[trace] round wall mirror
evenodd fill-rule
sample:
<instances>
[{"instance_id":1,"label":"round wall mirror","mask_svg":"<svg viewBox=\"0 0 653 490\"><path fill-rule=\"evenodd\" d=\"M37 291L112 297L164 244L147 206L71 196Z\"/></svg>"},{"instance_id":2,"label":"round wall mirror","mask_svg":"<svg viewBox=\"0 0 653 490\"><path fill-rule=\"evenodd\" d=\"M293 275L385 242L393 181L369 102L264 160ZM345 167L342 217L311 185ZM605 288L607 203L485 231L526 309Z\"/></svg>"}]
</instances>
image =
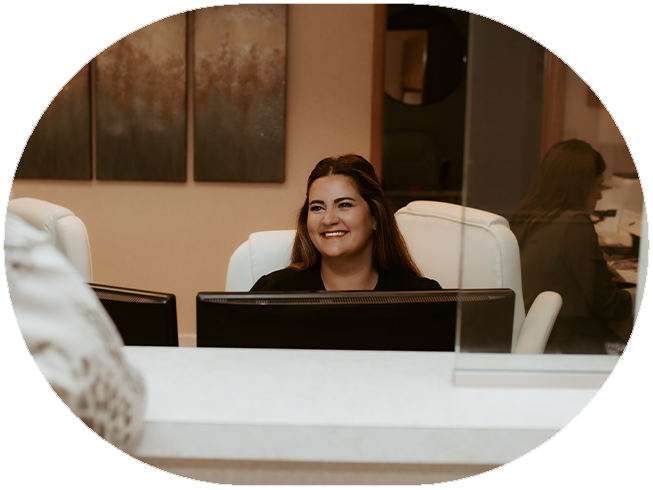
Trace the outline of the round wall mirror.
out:
<instances>
[{"instance_id":1,"label":"round wall mirror","mask_svg":"<svg viewBox=\"0 0 653 490\"><path fill-rule=\"evenodd\" d=\"M388 18L386 36L385 79L385 91L388 96L404 104L414 106L422 106L435 103L445 98L454 91L465 75L467 59L467 44L464 36L456 24L444 14L426 5L408 8L395 13Z\"/></svg>"}]
</instances>

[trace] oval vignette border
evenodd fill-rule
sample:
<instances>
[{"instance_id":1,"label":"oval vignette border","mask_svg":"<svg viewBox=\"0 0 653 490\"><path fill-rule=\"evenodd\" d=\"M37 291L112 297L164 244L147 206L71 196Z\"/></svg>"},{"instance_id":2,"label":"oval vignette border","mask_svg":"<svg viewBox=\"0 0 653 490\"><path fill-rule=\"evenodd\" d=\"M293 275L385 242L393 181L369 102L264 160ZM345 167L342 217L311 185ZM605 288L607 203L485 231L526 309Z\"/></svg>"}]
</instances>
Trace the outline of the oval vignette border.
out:
<instances>
[{"instance_id":1,"label":"oval vignette border","mask_svg":"<svg viewBox=\"0 0 653 490\"><path fill-rule=\"evenodd\" d=\"M90 6L82 1L59 2L54 8L43 2L5 7L6 19L14 19L3 33L5 60L18 60L20 56L37 57L37 43L52 43L58 51L39 66L12 63L5 66L20 66L21 73L15 69L2 82L5 120L3 124L2 167L3 199L8 199L12 176L25 143L36 121L56 92L88 59L122 35L162 17L207 4L201 2L181 1L155 2L149 0L137 2L117 0L109 14L102 4ZM156 483L170 489L200 484L163 474L123 456L107 444L91 442L93 435L71 423L70 415L51 397L15 329L15 321L4 283L0 299L6 335L0 351L4 397L13 407L2 407L3 429L9 429L7 437L0 445L6 457L32 455L34 459L17 461L3 476L1 480L52 483L67 478L72 487L81 487L90 473L83 466L96 469L111 466L111 471L90 475L99 483ZM646 386L645 375L652 368L644 349L651 344L651 334L640 327L650 323L650 292L646 293L635 334L636 345L629 346L615 376L568 430L556 436L553 445L562 452L554 456L545 448L506 469L456 483L460 487L503 483L507 488L529 479L526 469L534 464L541 468L557 465L563 473L558 475L551 467L548 475L537 472L541 482L581 481L587 485L621 481L646 481L647 468L637 443L652 435L650 419L644 418L644 408L650 408L650 399L634 393L638 386ZM597 29L589 29L593 25L610 26L602 30L625 54L625 58L635 64L651 43L633 47L627 41L638 36L630 30L646 27L643 2L623 2L615 12L607 4L585 1L572 2L551 1L539 17L538 26L562 20L563 29L549 27L545 36L528 30L535 12L522 10L518 17L508 13L512 7L519 8L519 1L499 0L488 4L481 1L448 0L443 3L509 23L528 35L534 36L576 69L601 98L623 132L638 166L645 194L650 196L651 176L643 162L652 156L644 135L651 132L649 95L644 91L644 79L650 80L651 69L633 66L630 71L612 72L609 79L601 79L602 63L610 64L619 57L613 52L606 52L605 59L597 57L591 67L573 61L587 53L586 43L599 39ZM60 27L75 27L75 22L86 22L94 28L80 29L79 36L92 35L88 43L98 48L90 54L86 42L75 45ZM592 462L587 455L597 453L599 449L612 454L615 463L612 468L600 467L610 458ZM593 448L591 442L594 431L602 431L601 420L614 430L604 430L601 448ZM629 80L639 98L631 93L620 93L619 80ZM631 399L637 402L628 413L623 411L624 403ZM61 427L75 429L62 439ZM32 25L17 20L29 17L37 19ZM31 40L24 34L30 30L40 33ZM52 413L35 420L34 416L51 409ZM129 21L121 18L120 12L130 12ZM47 15L37 13L35 7L47 11ZM79 468L72 477L68 472L71 468ZM643 463L624 465L631 460ZM44 51L51 56L54 47Z\"/></svg>"}]
</instances>

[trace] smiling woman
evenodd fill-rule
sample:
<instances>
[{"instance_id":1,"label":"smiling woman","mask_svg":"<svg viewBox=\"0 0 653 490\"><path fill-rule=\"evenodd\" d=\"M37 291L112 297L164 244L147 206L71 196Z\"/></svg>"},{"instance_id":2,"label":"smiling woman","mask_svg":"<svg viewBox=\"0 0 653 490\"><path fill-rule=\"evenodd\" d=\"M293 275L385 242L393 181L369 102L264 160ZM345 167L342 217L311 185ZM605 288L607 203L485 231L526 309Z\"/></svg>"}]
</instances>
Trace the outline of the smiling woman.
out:
<instances>
[{"instance_id":1,"label":"smiling woman","mask_svg":"<svg viewBox=\"0 0 653 490\"><path fill-rule=\"evenodd\" d=\"M352 179L344 175L330 175L316 180L309 190L309 211L307 221L307 227L311 241L322 257L322 277L327 289L342 289L337 287L328 287L336 284L340 278L346 278L348 285L358 285L353 289L373 289L378 279L378 272L372 265L373 235L377 227L375 218L371 214L369 206L357 191Z\"/></svg>"},{"instance_id":2,"label":"smiling woman","mask_svg":"<svg viewBox=\"0 0 653 490\"><path fill-rule=\"evenodd\" d=\"M391 205L383 193L379 180L371 164L358 155L349 154L344 156L326 158L319 162L309 176L305 201L298 215L296 237L293 246L291 265L287 268L264 276L253 286L252 291L376 290L381 291L434 290L442 289L436 281L421 277L418 269L410 255L396 223Z\"/></svg>"}]
</instances>

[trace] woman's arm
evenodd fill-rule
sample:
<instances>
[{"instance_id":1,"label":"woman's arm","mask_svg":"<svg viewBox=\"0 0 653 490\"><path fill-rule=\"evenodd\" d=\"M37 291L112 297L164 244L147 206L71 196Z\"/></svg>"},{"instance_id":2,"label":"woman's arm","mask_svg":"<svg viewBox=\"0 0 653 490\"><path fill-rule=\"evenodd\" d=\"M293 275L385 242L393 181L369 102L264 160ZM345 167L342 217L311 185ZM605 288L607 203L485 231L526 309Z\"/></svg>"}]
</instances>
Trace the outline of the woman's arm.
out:
<instances>
[{"instance_id":1,"label":"woman's arm","mask_svg":"<svg viewBox=\"0 0 653 490\"><path fill-rule=\"evenodd\" d=\"M611 320L619 320L629 318L632 314L632 303L630 295L625 291L618 289L613 279L614 276L608 267L598 243L598 238L592 222L589 216L583 213L578 213L568 224L565 232L564 243L567 261L567 266L580 289L593 314L601 318Z\"/></svg>"}]
</instances>

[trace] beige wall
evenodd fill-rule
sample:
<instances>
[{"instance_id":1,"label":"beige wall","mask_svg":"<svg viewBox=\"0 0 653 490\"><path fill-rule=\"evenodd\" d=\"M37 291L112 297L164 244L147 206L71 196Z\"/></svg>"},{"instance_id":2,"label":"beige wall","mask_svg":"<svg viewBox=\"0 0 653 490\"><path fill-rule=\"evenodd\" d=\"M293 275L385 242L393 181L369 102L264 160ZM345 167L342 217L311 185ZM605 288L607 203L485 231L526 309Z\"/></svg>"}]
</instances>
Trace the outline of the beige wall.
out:
<instances>
[{"instance_id":1,"label":"beige wall","mask_svg":"<svg viewBox=\"0 0 653 490\"><path fill-rule=\"evenodd\" d=\"M636 168L624 139L610 114L603 105L593 107L588 104L588 95L589 87L571 68L567 66L566 80L563 140L575 138L586 141L601 153L607 165L606 178L615 172L635 172Z\"/></svg>"},{"instance_id":2,"label":"beige wall","mask_svg":"<svg viewBox=\"0 0 653 490\"><path fill-rule=\"evenodd\" d=\"M289 9L286 146L286 181L282 184L250 184L196 183L190 178L184 183L34 181L22 180L14 182L13 197L36 197L68 207L85 222L90 236L95 283L174 293L177 297L179 326L182 342L195 332L195 297L198 292L224 290L229 255L254 231L293 228L296 213L303 200L306 177L317 161L328 155L355 152L369 158L371 142L373 5L291 5ZM189 176L192 176L192 148L189 148Z\"/></svg>"}]
</instances>

